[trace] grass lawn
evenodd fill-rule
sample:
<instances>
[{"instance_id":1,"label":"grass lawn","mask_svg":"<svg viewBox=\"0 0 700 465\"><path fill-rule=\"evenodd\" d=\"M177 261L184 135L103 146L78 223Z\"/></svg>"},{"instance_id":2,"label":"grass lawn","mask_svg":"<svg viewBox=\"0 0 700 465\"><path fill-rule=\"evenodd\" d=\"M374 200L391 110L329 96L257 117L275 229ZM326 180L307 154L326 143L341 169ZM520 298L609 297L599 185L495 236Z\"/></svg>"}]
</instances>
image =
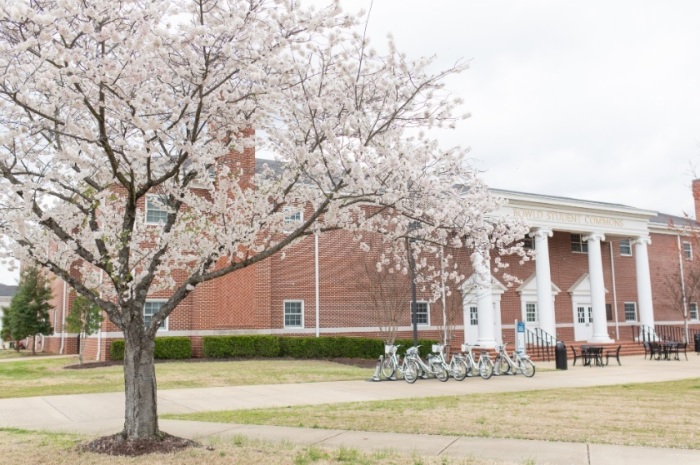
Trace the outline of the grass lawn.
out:
<instances>
[{"instance_id":1,"label":"grass lawn","mask_svg":"<svg viewBox=\"0 0 700 465\"><path fill-rule=\"evenodd\" d=\"M470 394L459 396L268 409L214 412L185 415L167 415L168 418L230 423L244 423L352 430L508 438L650 446L700 449L700 417L694 407L700 397L700 378L670 382L522 392L482 394Z\"/></svg>"},{"instance_id":2,"label":"grass lawn","mask_svg":"<svg viewBox=\"0 0 700 465\"><path fill-rule=\"evenodd\" d=\"M156 373L159 389L164 389L266 384L296 383L361 379L371 376L371 370L331 362L300 360L275 360L220 361L210 362L165 362L156 364ZM77 358L46 358L22 357L14 361L0 362L0 398L25 397L47 395L90 393L124 391L123 373L123 367L118 365L112 366L77 370L64 368L78 363Z\"/></svg>"},{"instance_id":3,"label":"grass lawn","mask_svg":"<svg viewBox=\"0 0 700 465\"><path fill-rule=\"evenodd\" d=\"M80 453L75 451L75 447L82 442L87 442L92 437L54 433L45 433L11 429L0 429L0 447L4 464L36 464L43 463L72 465L77 464L111 465L153 463L164 465L214 465L247 464L284 465L482 465L511 465L507 462L474 460L466 458L432 457L423 457L403 454L390 450L373 453L360 452L354 449L323 449L316 447L304 447L287 444L268 443L239 437L228 439L214 439L201 441L203 445L208 447L193 448L174 454L159 454L137 457L114 457L89 453Z\"/></svg>"}]
</instances>

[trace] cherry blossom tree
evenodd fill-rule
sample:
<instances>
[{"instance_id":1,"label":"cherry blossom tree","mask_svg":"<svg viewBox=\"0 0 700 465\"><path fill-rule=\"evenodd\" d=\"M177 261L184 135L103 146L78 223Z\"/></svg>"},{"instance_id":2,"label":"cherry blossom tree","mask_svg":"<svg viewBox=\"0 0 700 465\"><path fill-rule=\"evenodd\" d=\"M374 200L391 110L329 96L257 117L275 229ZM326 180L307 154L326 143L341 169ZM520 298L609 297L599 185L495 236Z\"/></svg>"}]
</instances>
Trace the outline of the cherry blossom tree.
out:
<instances>
[{"instance_id":1,"label":"cherry blossom tree","mask_svg":"<svg viewBox=\"0 0 700 465\"><path fill-rule=\"evenodd\" d=\"M519 223L487 218L499 204L469 166L465 148L441 148L429 134L433 128L452 127L462 117L456 114L460 102L443 89L444 78L466 68L461 62L443 71L432 71L430 59L408 60L389 39L387 53L376 52L363 34L361 17L343 13L337 2L324 9L305 9L296 0L0 0L0 210L3 257L35 263L58 276L102 310L124 334L125 415L124 440L159 438L153 351L157 327L196 286L262 261L313 233L342 229L354 231L361 248L363 233L379 233L390 243L412 235L416 247L506 248L526 232ZM255 147L275 154L283 169L253 173L244 157ZM167 290L170 296L146 326L142 310L148 294ZM308 213L291 231L285 221L285 205L303 205ZM158 205L164 213L154 221L144 220L144 204ZM383 257L380 266L405 266L399 253Z\"/></svg>"}]
</instances>

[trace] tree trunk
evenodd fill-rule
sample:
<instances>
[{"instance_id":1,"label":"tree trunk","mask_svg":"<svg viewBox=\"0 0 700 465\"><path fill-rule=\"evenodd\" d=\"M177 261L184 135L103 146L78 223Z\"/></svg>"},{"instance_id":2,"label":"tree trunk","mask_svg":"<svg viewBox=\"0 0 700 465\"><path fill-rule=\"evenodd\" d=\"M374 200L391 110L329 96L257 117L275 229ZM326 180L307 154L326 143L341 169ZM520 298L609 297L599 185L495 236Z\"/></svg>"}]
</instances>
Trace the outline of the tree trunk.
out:
<instances>
[{"instance_id":1,"label":"tree trunk","mask_svg":"<svg viewBox=\"0 0 700 465\"><path fill-rule=\"evenodd\" d=\"M133 324L124 331L125 340L124 363L125 393L125 420L123 434L126 440L147 439L156 439L160 437L157 415L157 389L154 362L154 340L146 335L144 329L139 325Z\"/></svg>"},{"instance_id":2,"label":"tree trunk","mask_svg":"<svg viewBox=\"0 0 700 465\"><path fill-rule=\"evenodd\" d=\"M32 344L31 342L32 350L32 355L36 355L36 336L35 334L32 338Z\"/></svg>"}]
</instances>

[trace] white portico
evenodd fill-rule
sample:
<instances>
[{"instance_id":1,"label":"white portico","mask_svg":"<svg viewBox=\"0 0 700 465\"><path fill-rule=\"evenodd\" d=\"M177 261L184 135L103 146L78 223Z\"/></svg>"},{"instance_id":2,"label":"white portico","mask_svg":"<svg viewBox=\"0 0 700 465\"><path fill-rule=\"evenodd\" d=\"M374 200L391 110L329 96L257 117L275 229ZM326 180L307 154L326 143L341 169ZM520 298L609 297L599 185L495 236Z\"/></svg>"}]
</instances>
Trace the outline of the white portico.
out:
<instances>
[{"instance_id":1,"label":"white portico","mask_svg":"<svg viewBox=\"0 0 700 465\"><path fill-rule=\"evenodd\" d=\"M613 250L612 243L629 243L636 273L637 289L636 305L639 310L639 323L654 328L654 316L647 246L649 242L649 219L657 214L652 211L636 209L628 206L506 191L494 190L494 194L505 198L509 202L496 212L494 216L516 216L530 225L535 258L534 275L521 277L526 283L517 288L523 315L502 318L505 325L512 325L515 319L527 320L529 329L535 327L556 338L560 329L573 327L575 339L597 343L612 342L609 327L610 319L616 304L613 294L607 295L606 283L611 283L614 289L614 257L620 253ZM478 340L485 342L501 332L500 328L491 329L495 319L492 315L484 315L488 327L479 332ZM556 248L552 257L551 243L553 235L557 236ZM488 268L484 261L474 265L481 270ZM493 293L489 289L482 288L485 299ZM569 289L558 297L559 289ZM509 273L519 275L513 266ZM483 316L479 306L478 320ZM485 314L487 305L483 305ZM465 318L465 329L468 322Z\"/></svg>"}]
</instances>

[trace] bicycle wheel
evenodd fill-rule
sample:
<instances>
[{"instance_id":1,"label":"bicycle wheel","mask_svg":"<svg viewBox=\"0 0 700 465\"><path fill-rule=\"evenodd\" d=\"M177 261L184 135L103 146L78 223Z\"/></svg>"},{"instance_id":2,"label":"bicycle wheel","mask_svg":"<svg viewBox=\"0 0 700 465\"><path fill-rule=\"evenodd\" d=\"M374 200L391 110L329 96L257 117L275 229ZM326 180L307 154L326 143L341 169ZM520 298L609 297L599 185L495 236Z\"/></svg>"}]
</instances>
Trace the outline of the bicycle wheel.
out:
<instances>
[{"instance_id":1,"label":"bicycle wheel","mask_svg":"<svg viewBox=\"0 0 700 465\"><path fill-rule=\"evenodd\" d=\"M519 366L519 370L523 373L524 376L529 377L534 376L536 370L535 366L531 360L527 359L520 359L518 362Z\"/></svg>"},{"instance_id":2,"label":"bicycle wheel","mask_svg":"<svg viewBox=\"0 0 700 465\"><path fill-rule=\"evenodd\" d=\"M434 362L436 363L432 363L430 367L432 372L435 374L436 378L442 382L446 382L448 380L449 376L448 372L443 363L439 362Z\"/></svg>"},{"instance_id":3,"label":"bicycle wheel","mask_svg":"<svg viewBox=\"0 0 700 465\"><path fill-rule=\"evenodd\" d=\"M396 365L395 360L391 357L385 357L382 362L381 369L382 374L385 378L390 379L395 376L396 369Z\"/></svg>"},{"instance_id":4,"label":"bicycle wheel","mask_svg":"<svg viewBox=\"0 0 700 465\"><path fill-rule=\"evenodd\" d=\"M498 356L494 363L494 374L499 375L505 375L510 373L511 367L506 358L502 356Z\"/></svg>"},{"instance_id":5,"label":"bicycle wheel","mask_svg":"<svg viewBox=\"0 0 700 465\"><path fill-rule=\"evenodd\" d=\"M487 380L490 379L493 374L494 370L494 366L493 362L489 359L485 359L481 358L478 363L478 368L479 374L482 378Z\"/></svg>"},{"instance_id":6,"label":"bicycle wheel","mask_svg":"<svg viewBox=\"0 0 700 465\"><path fill-rule=\"evenodd\" d=\"M475 375L475 371L477 367L477 366L472 358L470 358L465 361L466 367L467 368L466 373L467 377L471 377Z\"/></svg>"},{"instance_id":7,"label":"bicycle wheel","mask_svg":"<svg viewBox=\"0 0 700 465\"><path fill-rule=\"evenodd\" d=\"M465 361L461 359L452 359L450 366L450 372L456 381L460 381L464 380L467 375L467 366Z\"/></svg>"},{"instance_id":8,"label":"bicycle wheel","mask_svg":"<svg viewBox=\"0 0 700 465\"><path fill-rule=\"evenodd\" d=\"M418 368L417 364L413 361L404 361L404 368L403 372L404 380L410 384L413 384L416 380L418 376Z\"/></svg>"}]
</instances>

